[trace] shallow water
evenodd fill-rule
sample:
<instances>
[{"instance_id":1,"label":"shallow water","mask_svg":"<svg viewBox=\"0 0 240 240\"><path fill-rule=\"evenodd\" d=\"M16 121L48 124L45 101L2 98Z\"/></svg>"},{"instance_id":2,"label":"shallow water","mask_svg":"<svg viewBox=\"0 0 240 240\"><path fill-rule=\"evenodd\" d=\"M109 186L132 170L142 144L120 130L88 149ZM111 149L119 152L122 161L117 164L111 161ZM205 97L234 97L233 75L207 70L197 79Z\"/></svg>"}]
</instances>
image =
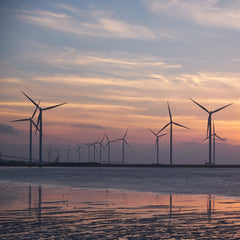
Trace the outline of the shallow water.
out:
<instances>
[{"instance_id":1,"label":"shallow water","mask_svg":"<svg viewBox=\"0 0 240 240\"><path fill-rule=\"evenodd\" d=\"M78 188L113 189L127 190L143 192L150 192L172 194L209 194L233 196L240 196L240 169L228 168L229 169L209 168L115 168L111 167L107 168L101 168L97 167L93 168L31 168L24 167L20 168L10 168L2 167L0 170L0 180L16 182L57 185L57 186L78 187Z\"/></svg>"},{"instance_id":2,"label":"shallow water","mask_svg":"<svg viewBox=\"0 0 240 240\"><path fill-rule=\"evenodd\" d=\"M66 187L58 187L35 185L7 183L1 183L0 194L1 194L0 209L0 238L3 239L184 239L235 239L240 236L240 198L226 197L211 195L174 195L111 190L88 190Z\"/></svg>"},{"instance_id":3,"label":"shallow water","mask_svg":"<svg viewBox=\"0 0 240 240\"><path fill-rule=\"evenodd\" d=\"M51 168L0 168L0 239L240 239L240 169L206 169L172 168L157 169L151 168Z\"/></svg>"}]
</instances>

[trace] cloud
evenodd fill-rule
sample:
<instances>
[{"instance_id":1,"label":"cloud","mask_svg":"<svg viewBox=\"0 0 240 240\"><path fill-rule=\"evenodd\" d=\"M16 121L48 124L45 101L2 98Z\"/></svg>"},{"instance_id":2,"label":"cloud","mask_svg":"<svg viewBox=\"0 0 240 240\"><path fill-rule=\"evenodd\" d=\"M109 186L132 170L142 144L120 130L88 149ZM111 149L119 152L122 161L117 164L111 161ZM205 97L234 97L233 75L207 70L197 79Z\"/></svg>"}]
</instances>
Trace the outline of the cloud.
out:
<instances>
[{"instance_id":1,"label":"cloud","mask_svg":"<svg viewBox=\"0 0 240 240\"><path fill-rule=\"evenodd\" d=\"M4 124L0 124L0 133L7 134L14 134L18 133L16 129L9 125Z\"/></svg>"},{"instance_id":2,"label":"cloud","mask_svg":"<svg viewBox=\"0 0 240 240\"><path fill-rule=\"evenodd\" d=\"M138 25L130 24L126 22L121 20L117 20L113 19L112 15L107 12L97 11L92 11L74 10L69 6L67 9L66 5L58 5L65 10L70 10L71 14L63 13L57 13L44 10L23 10L18 14L17 18L22 21L32 24L57 30L64 32L72 33L80 35L91 36L95 36L107 38L139 39L150 39L148 40L156 39L156 34L147 27Z\"/></svg>"},{"instance_id":3,"label":"cloud","mask_svg":"<svg viewBox=\"0 0 240 240\"><path fill-rule=\"evenodd\" d=\"M99 130L104 129L104 127L100 125L88 124L74 124L73 126L78 128L91 129Z\"/></svg>"},{"instance_id":4,"label":"cloud","mask_svg":"<svg viewBox=\"0 0 240 240\"><path fill-rule=\"evenodd\" d=\"M240 29L240 10L232 7L225 8L220 5L220 1L216 0L201 0L203 1L195 0L172 0L168 1L162 0L151 0L149 1L145 1L146 6L153 12L156 14L160 14L165 13L171 16L178 18L186 19L197 23L204 26L211 27L224 28L233 29L239 31Z\"/></svg>"},{"instance_id":5,"label":"cloud","mask_svg":"<svg viewBox=\"0 0 240 240\"><path fill-rule=\"evenodd\" d=\"M238 59L233 59L234 62L240 62L240 58Z\"/></svg>"}]
</instances>

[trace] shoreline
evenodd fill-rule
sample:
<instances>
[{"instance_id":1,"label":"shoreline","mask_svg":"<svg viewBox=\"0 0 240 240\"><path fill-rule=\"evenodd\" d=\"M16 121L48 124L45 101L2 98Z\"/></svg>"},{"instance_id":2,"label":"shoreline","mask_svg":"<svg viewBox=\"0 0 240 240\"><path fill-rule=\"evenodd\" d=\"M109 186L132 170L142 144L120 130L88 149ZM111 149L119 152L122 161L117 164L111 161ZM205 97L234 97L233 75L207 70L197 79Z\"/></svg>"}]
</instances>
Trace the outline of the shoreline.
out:
<instances>
[{"instance_id":1,"label":"shoreline","mask_svg":"<svg viewBox=\"0 0 240 240\"><path fill-rule=\"evenodd\" d=\"M214 165L202 164L175 164L171 165L167 164L124 164L114 163L110 164L104 163L84 162L76 163L78 162L72 162L66 163L62 162L58 163L53 163L43 162L40 167L117 167L122 168L126 167L141 168L240 168L240 164L218 164ZM23 161L0 161L0 167L39 167L39 163L37 162L30 163Z\"/></svg>"}]
</instances>

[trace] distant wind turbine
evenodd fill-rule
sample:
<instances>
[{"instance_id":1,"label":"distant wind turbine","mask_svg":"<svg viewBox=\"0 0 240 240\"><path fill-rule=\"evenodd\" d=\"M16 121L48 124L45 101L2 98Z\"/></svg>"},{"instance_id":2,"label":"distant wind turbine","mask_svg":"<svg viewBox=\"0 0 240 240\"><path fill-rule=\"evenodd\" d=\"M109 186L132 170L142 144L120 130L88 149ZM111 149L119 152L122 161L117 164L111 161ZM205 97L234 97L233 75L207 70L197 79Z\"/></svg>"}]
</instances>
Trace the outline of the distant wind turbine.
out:
<instances>
[{"instance_id":1,"label":"distant wind turbine","mask_svg":"<svg viewBox=\"0 0 240 240\"><path fill-rule=\"evenodd\" d=\"M160 134L161 131L159 131L156 133L152 130L148 128L148 129L156 138L155 146L157 151L157 166L159 163L159 138L164 136L168 133Z\"/></svg>"},{"instance_id":2,"label":"distant wind turbine","mask_svg":"<svg viewBox=\"0 0 240 240\"><path fill-rule=\"evenodd\" d=\"M86 147L87 145L88 151L88 162L90 162L90 151L91 143L85 143Z\"/></svg>"},{"instance_id":3,"label":"distant wind turbine","mask_svg":"<svg viewBox=\"0 0 240 240\"><path fill-rule=\"evenodd\" d=\"M108 146L108 164L110 164L110 150L111 146L110 146L112 141L113 142L116 140L110 140L107 134L105 132L105 134L107 141L105 148L106 147Z\"/></svg>"},{"instance_id":4,"label":"distant wind turbine","mask_svg":"<svg viewBox=\"0 0 240 240\"><path fill-rule=\"evenodd\" d=\"M172 116L169 104L167 101L169 114L170 120L170 122L165 125L159 132L163 131L166 127L168 127L169 124L170 126L170 165L172 165L172 129L173 125L174 125L184 128L189 129L191 129L180 124L175 122L172 120Z\"/></svg>"},{"instance_id":5,"label":"distant wind turbine","mask_svg":"<svg viewBox=\"0 0 240 240\"><path fill-rule=\"evenodd\" d=\"M115 140L112 142L121 141L122 141L122 164L125 164L125 151L124 153L125 147L125 143L130 149L130 146L126 140L125 138L126 138L128 131L128 129L127 129L123 137Z\"/></svg>"},{"instance_id":6,"label":"distant wind turbine","mask_svg":"<svg viewBox=\"0 0 240 240\"><path fill-rule=\"evenodd\" d=\"M96 145L98 144L99 139L97 140L93 143L91 143L91 146L93 146L93 161L95 164L96 160L96 153L97 149Z\"/></svg>"},{"instance_id":7,"label":"distant wind turbine","mask_svg":"<svg viewBox=\"0 0 240 240\"><path fill-rule=\"evenodd\" d=\"M37 131L38 130L39 130L37 126L33 120L34 117L36 113L37 109L37 107L36 107L31 117L26 119L22 119L10 121L12 122L16 122L29 121L30 125L29 132L29 162L31 166L32 163L32 125L34 125ZM38 105L40 102L39 100L39 102Z\"/></svg>"},{"instance_id":8,"label":"distant wind turbine","mask_svg":"<svg viewBox=\"0 0 240 240\"><path fill-rule=\"evenodd\" d=\"M231 103L229 104L217 109L213 111L210 111L208 110L204 107L192 99L190 98L191 102L192 101L201 108L209 114L208 118L207 129L207 136L209 139L209 165L213 164L212 163L212 114L217 112L233 104Z\"/></svg>"},{"instance_id":9,"label":"distant wind turbine","mask_svg":"<svg viewBox=\"0 0 240 240\"><path fill-rule=\"evenodd\" d=\"M40 122L39 135L39 167L43 166L42 165L42 135L43 137L42 130L42 112L46 110L50 110L50 109L58 107L67 103L63 103L56 105L45 108L41 108L38 104L27 95L23 92L22 93L38 108L39 112L38 119L37 127Z\"/></svg>"},{"instance_id":10,"label":"distant wind turbine","mask_svg":"<svg viewBox=\"0 0 240 240\"><path fill-rule=\"evenodd\" d=\"M98 140L97 144L99 145L99 162L102 163L102 149L104 149L105 151L105 149L102 143L103 143L104 140L106 136L104 135L100 142Z\"/></svg>"},{"instance_id":11,"label":"distant wind turbine","mask_svg":"<svg viewBox=\"0 0 240 240\"><path fill-rule=\"evenodd\" d=\"M88 148L86 146L82 146L78 143L77 142L77 146L76 153L78 150L78 162L81 162L81 149L86 148Z\"/></svg>"},{"instance_id":12,"label":"distant wind turbine","mask_svg":"<svg viewBox=\"0 0 240 240\"><path fill-rule=\"evenodd\" d=\"M215 131L214 120L213 122L213 135L212 133L213 141L213 165L215 165L215 146L216 138L217 138L222 141L226 141L226 139L224 139L217 135ZM206 137L203 141L207 140L209 137L210 136Z\"/></svg>"},{"instance_id":13,"label":"distant wind turbine","mask_svg":"<svg viewBox=\"0 0 240 240\"><path fill-rule=\"evenodd\" d=\"M70 148L70 144L69 144L66 146L67 147L62 150L65 151L66 151L67 157L67 162L69 162L69 154L71 150L72 152L71 146Z\"/></svg>"}]
</instances>

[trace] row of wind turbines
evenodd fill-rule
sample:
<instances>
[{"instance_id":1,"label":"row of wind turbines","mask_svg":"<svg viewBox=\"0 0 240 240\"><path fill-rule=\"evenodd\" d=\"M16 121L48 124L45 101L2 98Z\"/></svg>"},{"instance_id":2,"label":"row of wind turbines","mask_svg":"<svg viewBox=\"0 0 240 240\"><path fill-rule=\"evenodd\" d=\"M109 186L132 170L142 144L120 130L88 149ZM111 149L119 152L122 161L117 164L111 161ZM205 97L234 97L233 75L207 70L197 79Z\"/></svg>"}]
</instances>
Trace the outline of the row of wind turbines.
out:
<instances>
[{"instance_id":1,"label":"row of wind turbines","mask_svg":"<svg viewBox=\"0 0 240 240\"><path fill-rule=\"evenodd\" d=\"M30 165L32 162L32 127L34 126L36 130L35 133L39 132L39 167L43 166L42 165L42 148L43 126L43 111L49 110L63 105L68 103L63 103L44 108L40 107L40 101L37 103L31 98L26 94L22 92L35 106L35 109L31 117L29 118L14 120L11 122L16 122L29 121L30 125L29 130L29 159ZM207 130L207 136L203 141L208 139L209 143L209 156L208 165L215 165L215 139L217 138L223 141L226 140L216 135L214 123L212 119L212 115L233 104L231 103L212 111L210 111L200 104L194 100L190 98L190 100L206 112L208 113ZM82 146L78 144L79 158L80 160L80 148L88 148L88 162L90 162L90 147L93 146L94 163L95 161L96 146L99 145L99 149L100 153L99 157L101 163L101 153L102 149L108 149L108 163L110 163L110 146L112 142L122 141L122 164L125 164L125 143L129 148L130 146L126 140L128 131L127 129L123 137L115 140L110 140L106 132L100 142L100 139L93 143L87 143ZM159 165L159 138L164 136L168 133L162 133L164 129L166 129L169 125L170 131L170 165L173 165L173 125L187 129L191 129L190 128L178 123L173 121L172 115L169 103L167 101L168 110L170 121L157 132L155 132L149 128L148 129L156 138L155 144L156 148L156 155L157 165ZM35 115L38 110L37 125L33 120ZM105 138L108 141L104 147L102 143ZM213 149L211 148L213 143ZM213 156L213 161L211 160Z\"/></svg>"},{"instance_id":2,"label":"row of wind turbines","mask_svg":"<svg viewBox=\"0 0 240 240\"><path fill-rule=\"evenodd\" d=\"M70 163L70 153L73 152L77 153L78 157L78 163L82 162L81 160L82 156L81 155L83 149L86 149L87 153L87 162L91 162L96 163L97 156L96 155L97 151L99 154L98 159L100 164L101 163L106 162L109 164L111 163L111 147L112 143L120 142L122 147L121 152L122 150L122 157L121 155L122 160L121 160L123 165L125 162L125 146L131 147L127 141L126 139L128 131L128 129L127 129L124 134L122 138L114 139L110 140L109 136L108 136L105 132L103 137L95 141L95 142L80 144L77 142L75 146L70 146L70 144L63 146L56 146L48 145L48 149L46 150L48 157L48 161L49 163L52 159L52 152L55 152L56 155L55 162L59 162L60 156L60 151L65 152L66 152L66 162ZM106 158L103 162L102 155L102 150L107 151L106 155L108 156Z\"/></svg>"}]
</instances>

